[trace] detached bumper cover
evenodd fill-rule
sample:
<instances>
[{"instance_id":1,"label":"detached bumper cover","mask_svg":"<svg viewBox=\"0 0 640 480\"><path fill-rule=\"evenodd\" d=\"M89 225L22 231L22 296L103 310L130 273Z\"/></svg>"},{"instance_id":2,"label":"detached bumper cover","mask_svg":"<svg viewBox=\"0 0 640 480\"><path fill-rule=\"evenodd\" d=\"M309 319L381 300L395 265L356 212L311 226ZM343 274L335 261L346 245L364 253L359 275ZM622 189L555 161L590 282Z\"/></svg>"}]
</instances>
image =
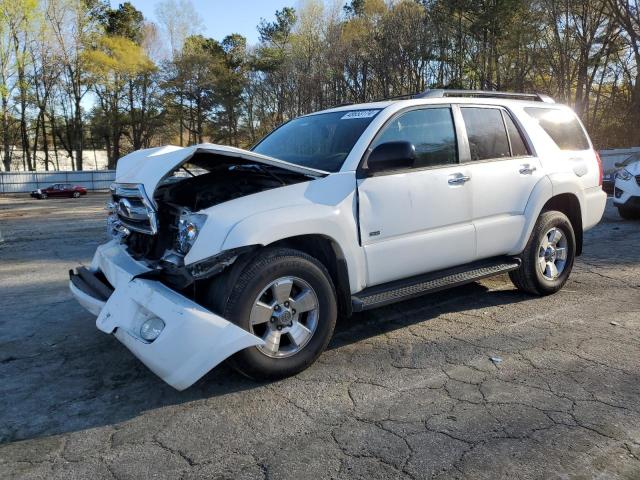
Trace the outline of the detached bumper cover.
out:
<instances>
[{"instance_id":1,"label":"detached bumper cover","mask_svg":"<svg viewBox=\"0 0 640 480\"><path fill-rule=\"evenodd\" d=\"M167 287L160 282L135 277L152 269L131 258L116 240L98 247L90 271L102 272L114 289L113 293L105 300L89 288L82 288L81 282L70 281L70 289L80 304L98 316L96 324L98 328L106 333L112 333L137 357L151 370L166 382L178 390L186 389L217 365L236 352L245 348L263 344L262 340ZM139 336L140 328L144 322L153 317L161 318L166 326L153 342L147 342Z\"/></svg>"}]
</instances>

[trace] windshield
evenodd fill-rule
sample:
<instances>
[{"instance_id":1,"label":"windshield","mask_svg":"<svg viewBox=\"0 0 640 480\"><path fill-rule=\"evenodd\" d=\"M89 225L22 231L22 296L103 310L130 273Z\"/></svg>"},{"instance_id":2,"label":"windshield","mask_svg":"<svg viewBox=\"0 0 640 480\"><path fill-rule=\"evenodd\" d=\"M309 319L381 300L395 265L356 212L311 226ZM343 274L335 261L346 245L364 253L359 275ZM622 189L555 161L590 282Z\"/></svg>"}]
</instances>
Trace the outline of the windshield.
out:
<instances>
[{"instance_id":1,"label":"windshield","mask_svg":"<svg viewBox=\"0 0 640 480\"><path fill-rule=\"evenodd\" d=\"M319 114L297 118L283 125L271 133L252 149L255 152L299 165L331 172L339 171L345 159L363 132L381 109L370 110L356 110Z\"/></svg>"}]
</instances>

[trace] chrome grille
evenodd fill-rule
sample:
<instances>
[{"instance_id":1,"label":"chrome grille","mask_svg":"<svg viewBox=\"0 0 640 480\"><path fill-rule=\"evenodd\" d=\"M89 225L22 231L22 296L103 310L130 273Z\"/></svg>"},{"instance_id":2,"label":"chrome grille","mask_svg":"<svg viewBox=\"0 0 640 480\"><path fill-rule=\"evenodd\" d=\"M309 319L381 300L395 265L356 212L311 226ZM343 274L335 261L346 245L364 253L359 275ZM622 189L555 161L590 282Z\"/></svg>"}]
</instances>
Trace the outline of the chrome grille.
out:
<instances>
[{"instance_id":1,"label":"chrome grille","mask_svg":"<svg viewBox=\"0 0 640 480\"><path fill-rule=\"evenodd\" d=\"M113 184L111 190L113 201L112 208L121 224L128 229L138 232L151 235L155 235L158 229L156 212L145 191L143 185L131 184Z\"/></svg>"}]
</instances>

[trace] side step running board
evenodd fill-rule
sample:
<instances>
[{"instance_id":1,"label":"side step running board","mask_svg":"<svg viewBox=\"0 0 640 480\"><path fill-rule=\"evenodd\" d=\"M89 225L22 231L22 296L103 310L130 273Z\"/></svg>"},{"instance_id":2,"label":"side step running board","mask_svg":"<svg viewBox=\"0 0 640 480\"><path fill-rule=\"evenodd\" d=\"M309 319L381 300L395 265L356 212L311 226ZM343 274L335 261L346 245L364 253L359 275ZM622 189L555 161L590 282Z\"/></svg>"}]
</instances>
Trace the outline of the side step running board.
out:
<instances>
[{"instance_id":1,"label":"side step running board","mask_svg":"<svg viewBox=\"0 0 640 480\"><path fill-rule=\"evenodd\" d=\"M416 297L426 294L462 285L488 277L518 269L521 263L520 259L511 257L499 257L471 263L457 267L446 269L367 288L352 296L353 312L363 311Z\"/></svg>"}]
</instances>

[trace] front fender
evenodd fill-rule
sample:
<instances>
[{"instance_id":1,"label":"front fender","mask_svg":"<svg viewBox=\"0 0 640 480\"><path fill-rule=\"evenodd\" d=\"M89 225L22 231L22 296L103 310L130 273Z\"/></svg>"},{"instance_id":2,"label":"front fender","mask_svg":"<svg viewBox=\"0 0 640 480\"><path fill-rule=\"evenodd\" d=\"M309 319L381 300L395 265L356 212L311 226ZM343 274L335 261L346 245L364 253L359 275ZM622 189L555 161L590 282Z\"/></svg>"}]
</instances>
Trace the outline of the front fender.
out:
<instances>
[{"instance_id":1,"label":"front fender","mask_svg":"<svg viewBox=\"0 0 640 480\"><path fill-rule=\"evenodd\" d=\"M223 251L248 245L268 245L289 238L304 235L317 235L325 237L337 244L343 252L347 266L349 281L352 293L364 289L366 276L364 253L359 244L357 234L357 226L354 214L354 198L351 196L336 206L314 204L286 207L253 215L236 224L229 233L223 244Z\"/></svg>"},{"instance_id":2,"label":"front fender","mask_svg":"<svg viewBox=\"0 0 640 480\"><path fill-rule=\"evenodd\" d=\"M201 211L209 217L197 240L185 259L187 265L203 260L225 250L254 245L265 246L281 240L302 235L318 235L328 238L339 246L346 260L351 292L358 291L365 287L366 265L363 252L359 244L357 222L356 180L354 172L333 173L320 179L270 190L229 201Z\"/></svg>"}]
</instances>

